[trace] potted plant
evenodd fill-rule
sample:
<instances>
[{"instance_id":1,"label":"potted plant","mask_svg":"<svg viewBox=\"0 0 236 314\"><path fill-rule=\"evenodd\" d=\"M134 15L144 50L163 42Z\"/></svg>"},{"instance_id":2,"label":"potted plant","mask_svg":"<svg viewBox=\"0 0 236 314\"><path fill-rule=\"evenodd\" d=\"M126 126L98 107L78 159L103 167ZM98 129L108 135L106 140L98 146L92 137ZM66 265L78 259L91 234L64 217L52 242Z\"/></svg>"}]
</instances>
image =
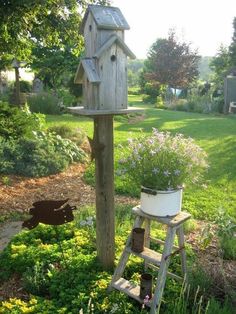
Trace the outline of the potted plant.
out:
<instances>
[{"instance_id":1,"label":"potted plant","mask_svg":"<svg viewBox=\"0 0 236 314\"><path fill-rule=\"evenodd\" d=\"M206 157L206 153L196 144L192 138L186 138L181 134L172 135L170 132L160 132L154 128L151 135L147 136L143 135L137 138L128 140L128 144L124 149L122 153L122 157L119 161L120 170L118 170L120 175L128 176L135 183L141 186L141 210L149 214L156 216L175 216L181 209L183 185L187 183L197 183L203 172L207 167Z\"/></svg>"}]
</instances>

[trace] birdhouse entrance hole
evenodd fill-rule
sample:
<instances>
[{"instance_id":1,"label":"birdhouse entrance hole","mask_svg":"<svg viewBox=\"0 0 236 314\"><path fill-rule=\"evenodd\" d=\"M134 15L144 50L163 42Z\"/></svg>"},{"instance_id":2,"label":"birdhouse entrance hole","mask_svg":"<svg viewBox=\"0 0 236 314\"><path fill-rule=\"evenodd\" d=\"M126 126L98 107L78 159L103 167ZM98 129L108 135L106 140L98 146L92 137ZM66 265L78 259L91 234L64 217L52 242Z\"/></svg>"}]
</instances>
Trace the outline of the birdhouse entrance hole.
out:
<instances>
[{"instance_id":1,"label":"birdhouse entrance hole","mask_svg":"<svg viewBox=\"0 0 236 314\"><path fill-rule=\"evenodd\" d=\"M111 58L110 58L112 62L116 61L116 56L114 55L112 55Z\"/></svg>"}]
</instances>

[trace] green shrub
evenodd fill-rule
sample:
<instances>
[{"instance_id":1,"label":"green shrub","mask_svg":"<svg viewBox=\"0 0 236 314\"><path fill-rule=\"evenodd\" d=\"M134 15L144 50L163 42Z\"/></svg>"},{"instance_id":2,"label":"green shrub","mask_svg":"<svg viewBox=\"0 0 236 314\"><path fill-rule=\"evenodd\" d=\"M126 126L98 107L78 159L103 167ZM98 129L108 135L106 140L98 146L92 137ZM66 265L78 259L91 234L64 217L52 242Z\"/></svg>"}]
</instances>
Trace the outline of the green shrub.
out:
<instances>
[{"instance_id":1,"label":"green shrub","mask_svg":"<svg viewBox=\"0 0 236 314\"><path fill-rule=\"evenodd\" d=\"M215 223L216 223L218 228L217 233L219 238L220 246L222 250L224 260L225 259L231 259L236 260L236 222L234 218L229 215L223 210L221 209L218 213L215 219Z\"/></svg>"},{"instance_id":2,"label":"green shrub","mask_svg":"<svg viewBox=\"0 0 236 314\"><path fill-rule=\"evenodd\" d=\"M142 100L145 104L146 103L155 104L156 102L156 96L154 95L155 96L151 95L143 95Z\"/></svg>"},{"instance_id":3,"label":"green shrub","mask_svg":"<svg viewBox=\"0 0 236 314\"><path fill-rule=\"evenodd\" d=\"M164 103L162 97L161 96L157 96L156 99L156 107L160 109L162 109L164 107Z\"/></svg>"},{"instance_id":4,"label":"green shrub","mask_svg":"<svg viewBox=\"0 0 236 314\"><path fill-rule=\"evenodd\" d=\"M64 107L75 106L77 105L77 98L69 91L65 89L60 89L59 91L58 89L57 95L58 93L58 98L59 98L61 102Z\"/></svg>"},{"instance_id":5,"label":"green shrub","mask_svg":"<svg viewBox=\"0 0 236 314\"><path fill-rule=\"evenodd\" d=\"M32 88L32 84L28 81L22 80L20 80L20 92L24 93L28 93L31 92Z\"/></svg>"},{"instance_id":6,"label":"green shrub","mask_svg":"<svg viewBox=\"0 0 236 314\"><path fill-rule=\"evenodd\" d=\"M140 89L138 88L140 87L129 87L128 90L128 95L140 95L141 93Z\"/></svg>"},{"instance_id":7,"label":"green shrub","mask_svg":"<svg viewBox=\"0 0 236 314\"><path fill-rule=\"evenodd\" d=\"M0 137L3 137L5 139L14 138L16 139L23 136L32 137L33 135L32 131L38 131L42 130L45 124L45 119L43 115L37 114L31 114L26 106L23 110L13 106L5 102L0 102Z\"/></svg>"},{"instance_id":8,"label":"green shrub","mask_svg":"<svg viewBox=\"0 0 236 314\"><path fill-rule=\"evenodd\" d=\"M28 98L28 102L31 112L47 114L61 114L62 112L59 104L59 100L58 97L50 93L43 92L38 94L32 95L29 97Z\"/></svg>"},{"instance_id":9,"label":"green shrub","mask_svg":"<svg viewBox=\"0 0 236 314\"><path fill-rule=\"evenodd\" d=\"M221 112L222 112L223 108L222 101L218 100L216 100L212 101L210 95L191 95L186 98L188 99L178 99L170 104L169 108L173 110L182 111L193 112L200 113Z\"/></svg>"},{"instance_id":10,"label":"green shrub","mask_svg":"<svg viewBox=\"0 0 236 314\"><path fill-rule=\"evenodd\" d=\"M236 235L232 236L233 237L225 235L224 235L220 237L220 246L222 250L223 254L223 258L227 260L236 260Z\"/></svg>"},{"instance_id":11,"label":"green shrub","mask_svg":"<svg viewBox=\"0 0 236 314\"><path fill-rule=\"evenodd\" d=\"M78 128L76 129L72 128L65 124L61 124L63 125L55 125L48 128L48 131L51 133L55 133L63 138L69 139L74 142L79 146L84 142L85 138L85 134L82 130Z\"/></svg>"},{"instance_id":12,"label":"green shrub","mask_svg":"<svg viewBox=\"0 0 236 314\"><path fill-rule=\"evenodd\" d=\"M181 111L189 111L188 107L188 103L186 99L178 99L170 106L173 107L174 110Z\"/></svg>"},{"instance_id":13,"label":"green shrub","mask_svg":"<svg viewBox=\"0 0 236 314\"><path fill-rule=\"evenodd\" d=\"M0 154L0 172L4 174L14 174L32 177L41 177L57 173L64 170L70 163L74 162L83 161L85 157L85 152L69 139L64 139L58 135L41 132L39 133L35 133L33 139L21 138L19 140L1 141Z\"/></svg>"},{"instance_id":14,"label":"green shrub","mask_svg":"<svg viewBox=\"0 0 236 314\"><path fill-rule=\"evenodd\" d=\"M224 111L224 95L221 96L213 99L212 108L212 112L216 112L223 113Z\"/></svg>"},{"instance_id":15,"label":"green shrub","mask_svg":"<svg viewBox=\"0 0 236 314\"><path fill-rule=\"evenodd\" d=\"M24 287L29 293L40 296L44 296L48 295L50 283L50 277L52 274L54 268L53 264L48 264L44 262L35 261L37 262L33 265L33 267L28 268L24 273L22 277Z\"/></svg>"},{"instance_id":16,"label":"green shrub","mask_svg":"<svg viewBox=\"0 0 236 314\"><path fill-rule=\"evenodd\" d=\"M209 95L205 95L201 96L199 95L190 95L187 99L187 111L189 111L199 113L207 113L211 112L211 99Z\"/></svg>"},{"instance_id":17,"label":"green shrub","mask_svg":"<svg viewBox=\"0 0 236 314\"><path fill-rule=\"evenodd\" d=\"M78 98L82 96L82 84L75 84L74 81L74 74L70 79L67 85L67 86L69 89L70 94L74 95L77 99Z\"/></svg>"},{"instance_id":18,"label":"green shrub","mask_svg":"<svg viewBox=\"0 0 236 314\"><path fill-rule=\"evenodd\" d=\"M208 303L208 305L205 313L208 314L234 314L232 306L226 301L222 304L220 302L213 298L211 298Z\"/></svg>"}]
</instances>

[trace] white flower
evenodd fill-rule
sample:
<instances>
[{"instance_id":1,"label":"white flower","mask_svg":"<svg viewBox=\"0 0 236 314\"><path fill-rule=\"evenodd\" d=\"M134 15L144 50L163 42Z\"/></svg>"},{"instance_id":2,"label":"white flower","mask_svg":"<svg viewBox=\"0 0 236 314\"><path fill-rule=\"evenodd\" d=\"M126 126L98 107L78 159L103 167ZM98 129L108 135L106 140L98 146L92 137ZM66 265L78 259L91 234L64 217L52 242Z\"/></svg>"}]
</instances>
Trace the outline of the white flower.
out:
<instances>
[{"instance_id":1,"label":"white flower","mask_svg":"<svg viewBox=\"0 0 236 314\"><path fill-rule=\"evenodd\" d=\"M113 304L113 306L110 312L112 314L116 312L119 308L118 304L114 303L116 304Z\"/></svg>"}]
</instances>

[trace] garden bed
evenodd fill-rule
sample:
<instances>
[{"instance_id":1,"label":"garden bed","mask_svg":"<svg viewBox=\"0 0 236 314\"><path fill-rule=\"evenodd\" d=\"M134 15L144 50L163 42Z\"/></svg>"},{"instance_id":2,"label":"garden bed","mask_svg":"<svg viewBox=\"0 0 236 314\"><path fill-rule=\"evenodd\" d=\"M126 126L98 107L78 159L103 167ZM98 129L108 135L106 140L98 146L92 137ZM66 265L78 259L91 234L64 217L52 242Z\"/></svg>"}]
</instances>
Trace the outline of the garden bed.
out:
<instances>
[{"instance_id":1,"label":"garden bed","mask_svg":"<svg viewBox=\"0 0 236 314\"><path fill-rule=\"evenodd\" d=\"M95 189L89 185L85 184L82 178L85 168L85 166L81 164L73 164L64 172L46 177L40 178L27 178L10 175L6 177L0 177L0 215L3 217L9 216L15 219L19 218L19 214L27 213L33 202L46 199L64 199L69 198L69 204L79 206L93 204L95 203ZM135 205L138 200L134 198L122 196L116 196L116 201L123 203L129 202Z\"/></svg>"}]
</instances>

